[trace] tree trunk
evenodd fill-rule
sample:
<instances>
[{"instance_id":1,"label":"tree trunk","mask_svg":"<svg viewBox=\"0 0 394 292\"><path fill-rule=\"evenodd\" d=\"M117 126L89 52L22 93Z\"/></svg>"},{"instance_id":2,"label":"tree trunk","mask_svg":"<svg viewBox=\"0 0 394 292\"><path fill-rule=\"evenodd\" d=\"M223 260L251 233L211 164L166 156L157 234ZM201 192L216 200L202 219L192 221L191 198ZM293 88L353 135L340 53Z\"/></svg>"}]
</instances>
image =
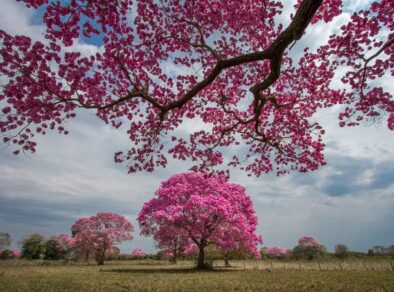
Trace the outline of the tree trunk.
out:
<instances>
[{"instance_id":1,"label":"tree trunk","mask_svg":"<svg viewBox=\"0 0 394 292\"><path fill-rule=\"evenodd\" d=\"M170 262L173 264L176 264L177 262L177 248L174 248L173 251L173 255L171 259L170 258Z\"/></svg>"},{"instance_id":2,"label":"tree trunk","mask_svg":"<svg viewBox=\"0 0 394 292\"><path fill-rule=\"evenodd\" d=\"M106 250L104 249L101 251L97 251L96 260L97 264L100 265L104 265L105 253Z\"/></svg>"},{"instance_id":3,"label":"tree trunk","mask_svg":"<svg viewBox=\"0 0 394 292\"><path fill-rule=\"evenodd\" d=\"M225 267L231 267L231 266L227 257L224 258L225 263Z\"/></svg>"},{"instance_id":4,"label":"tree trunk","mask_svg":"<svg viewBox=\"0 0 394 292\"><path fill-rule=\"evenodd\" d=\"M173 255L171 259L170 258L170 263L175 264L177 263L177 255L178 245L178 241L176 237L173 243L173 251L172 249Z\"/></svg>"},{"instance_id":5,"label":"tree trunk","mask_svg":"<svg viewBox=\"0 0 394 292\"><path fill-rule=\"evenodd\" d=\"M89 249L86 250L85 258L85 262L88 262L90 253Z\"/></svg>"},{"instance_id":6,"label":"tree trunk","mask_svg":"<svg viewBox=\"0 0 394 292\"><path fill-rule=\"evenodd\" d=\"M204 246L202 245L200 246L199 247L199 253L197 265L197 269L205 269L208 267L205 264L205 259Z\"/></svg>"}]
</instances>

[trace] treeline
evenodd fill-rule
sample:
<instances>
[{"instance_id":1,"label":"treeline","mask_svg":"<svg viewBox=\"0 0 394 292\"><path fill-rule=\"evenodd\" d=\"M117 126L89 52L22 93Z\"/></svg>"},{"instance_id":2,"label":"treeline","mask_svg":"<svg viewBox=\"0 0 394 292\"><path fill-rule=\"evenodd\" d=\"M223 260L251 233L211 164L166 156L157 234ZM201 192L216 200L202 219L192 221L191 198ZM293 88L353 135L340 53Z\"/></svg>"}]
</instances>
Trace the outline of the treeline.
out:
<instances>
[{"instance_id":1,"label":"treeline","mask_svg":"<svg viewBox=\"0 0 394 292\"><path fill-rule=\"evenodd\" d=\"M262 259L271 259L294 260L307 260L322 259L337 258L341 259L352 258L383 257L389 257L394 258L394 245L386 247L382 246L375 246L369 249L367 253L352 251L344 244L336 244L334 253L328 252L324 245L321 244L313 238L305 235L304 237L300 238L297 245L292 249L287 249L278 246L272 247L265 247L261 249L261 255Z\"/></svg>"},{"instance_id":2,"label":"treeline","mask_svg":"<svg viewBox=\"0 0 394 292\"><path fill-rule=\"evenodd\" d=\"M40 234L33 234L26 237L20 242L21 250L9 249L9 247L12 241L11 236L7 233L0 232L0 259L4 260L6 259L21 258L30 260L39 259L47 260L80 261L87 261L96 260L95 253L81 246L70 249L62 244L62 238L58 236L53 236L46 238ZM291 249L287 249L278 246L274 247L263 247L260 251L262 260L272 259L285 260L308 260L337 258L341 259L352 258L385 257L389 257L394 258L394 245L388 246L375 246L371 248L366 252L358 252L349 250L347 246L343 244L337 244L333 253L328 252L324 246L311 237L305 236L299 239L298 245ZM117 246L111 246L105 253L105 260L109 261L114 260L171 260L171 256L163 250L149 255L139 248L135 249L129 254L122 254ZM228 250L224 252L214 245L210 245L206 251L206 260L224 260L227 265L230 260L240 260L253 258L248 252L241 250ZM178 260L196 260L196 253L191 253L188 255L182 254L178 255Z\"/></svg>"}]
</instances>

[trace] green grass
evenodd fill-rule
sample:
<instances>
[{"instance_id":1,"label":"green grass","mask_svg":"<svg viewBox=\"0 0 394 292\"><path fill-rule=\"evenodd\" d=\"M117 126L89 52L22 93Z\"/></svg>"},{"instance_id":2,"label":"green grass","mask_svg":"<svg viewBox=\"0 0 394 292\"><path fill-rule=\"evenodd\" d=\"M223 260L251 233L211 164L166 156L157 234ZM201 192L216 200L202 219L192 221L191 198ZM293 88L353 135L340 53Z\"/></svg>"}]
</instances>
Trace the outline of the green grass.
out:
<instances>
[{"instance_id":1,"label":"green grass","mask_svg":"<svg viewBox=\"0 0 394 292\"><path fill-rule=\"evenodd\" d=\"M394 273L388 269L386 264L375 263L375 267L382 267L378 272L377 268L368 271L358 270L318 270L311 263L309 269L305 264L300 271L296 265L283 269L283 263L274 262L272 272L264 268L270 266L270 262L258 265L258 262L245 262L246 271L242 269L244 262L233 262L237 268L224 269L217 266L214 271L197 271L192 268L192 263L184 262L178 265L168 265L157 262L109 262L103 266L75 264L65 266L60 263L49 264L41 262L3 261L0 265L0 291L394 291Z\"/></svg>"}]
</instances>

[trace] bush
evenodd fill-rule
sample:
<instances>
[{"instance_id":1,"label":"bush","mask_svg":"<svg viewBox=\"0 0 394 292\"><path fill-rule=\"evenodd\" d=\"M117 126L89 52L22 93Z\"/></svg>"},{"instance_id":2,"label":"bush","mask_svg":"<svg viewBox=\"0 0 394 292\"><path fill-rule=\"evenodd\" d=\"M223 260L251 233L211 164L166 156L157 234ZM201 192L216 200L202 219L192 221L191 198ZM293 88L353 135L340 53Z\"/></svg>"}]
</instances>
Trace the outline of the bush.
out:
<instances>
[{"instance_id":1,"label":"bush","mask_svg":"<svg viewBox=\"0 0 394 292\"><path fill-rule=\"evenodd\" d=\"M22 242L22 257L28 259L39 259L43 257L45 252L44 239L43 235L37 234L33 234L28 237L25 238Z\"/></svg>"},{"instance_id":2,"label":"bush","mask_svg":"<svg viewBox=\"0 0 394 292\"><path fill-rule=\"evenodd\" d=\"M5 260L10 259L14 257L12 251L8 249L1 251L0 254L0 258L1 260Z\"/></svg>"},{"instance_id":3,"label":"bush","mask_svg":"<svg viewBox=\"0 0 394 292\"><path fill-rule=\"evenodd\" d=\"M348 247L346 245L342 244L337 244L335 247L335 256L338 258L345 259L343 258L348 258L349 254Z\"/></svg>"},{"instance_id":4,"label":"bush","mask_svg":"<svg viewBox=\"0 0 394 292\"><path fill-rule=\"evenodd\" d=\"M54 239L49 239L51 240L47 240L44 245L45 252L44 253L44 259L47 260L56 260L63 259L65 255L65 253L62 249L59 243Z\"/></svg>"}]
</instances>

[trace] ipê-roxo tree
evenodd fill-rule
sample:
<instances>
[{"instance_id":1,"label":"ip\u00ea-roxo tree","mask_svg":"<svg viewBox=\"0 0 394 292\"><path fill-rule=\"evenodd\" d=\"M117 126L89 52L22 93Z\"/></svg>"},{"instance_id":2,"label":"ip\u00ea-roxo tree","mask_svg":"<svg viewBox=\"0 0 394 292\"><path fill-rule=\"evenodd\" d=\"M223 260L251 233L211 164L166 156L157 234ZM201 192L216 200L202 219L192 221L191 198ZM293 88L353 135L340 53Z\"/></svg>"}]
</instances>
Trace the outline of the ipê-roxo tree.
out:
<instances>
[{"instance_id":1,"label":"ip\u00ea-roxo tree","mask_svg":"<svg viewBox=\"0 0 394 292\"><path fill-rule=\"evenodd\" d=\"M115 213L107 212L100 212L95 215L90 217L78 219L71 228L74 239L73 243L76 247L81 246L86 249L90 254L94 253L97 264L102 265L104 263L106 252L111 249L112 246L124 241L133 239L132 233L134 229L133 225L123 216Z\"/></svg>"},{"instance_id":2,"label":"ip\u00ea-roxo tree","mask_svg":"<svg viewBox=\"0 0 394 292\"><path fill-rule=\"evenodd\" d=\"M34 136L52 130L67 134L64 121L75 117L77 108L94 109L99 118L117 128L127 121L131 149L115 153L115 162L128 161L129 172L143 170L152 171L159 166L165 167L169 156L181 160L191 158L197 164L191 169L204 172L210 171L224 162L258 176L265 172L274 171L281 174L294 170L303 172L316 169L325 163L323 152L325 146L322 139L325 130L316 122L310 119L319 108L328 108L341 103L343 111L339 116L339 126L356 126L363 120L387 119L388 128L394 130L394 102L387 86L378 81L384 74L393 76L394 8L392 0L370 1L362 10L349 13L353 1L331 0L308 0L286 1L258 0L217 1L129 0L100 1L82 0L59 1L49 0L19 0L32 9L39 9L45 29L45 42L36 41L24 36L14 36L0 29L0 72L5 83L0 90L1 111L0 130L3 134L3 142L12 145L15 155L22 151L35 151L36 143ZM331 35L326 44L313 51L302 40L307 27L328 23L344 13L341 8L345 4L347 21ZM191 133L188 139L175 130L188 119L196 119L208 125ZM100 51L94 54L84 51L78 51L75 45L79 41L100 45ZM223 149L242 143L248 149L228 158L223 158ZM280 17L284 8L295 9L287 21ZM290 50L297 41L297 53Z\"/></svg>"},{"instance_id":3,"label":"ip\u00ea-roxo tree","mask_svg":"<svg viewBox=\"0 0 394 292\"><path fill-rule=\"evenodd\" d=\"M267 247L264 249L264 253L270 258L277 259L282 259L286 258L289 254L289 250L288 250L285 248L279 246L275 246L273 247Z\"/></svg>"},{"instance_id":4,"label":"ip\u00ea-roxo tree","mask_svg":"<svg viewBox=\"0 0 394 292\"><path fill-rule=\"evenodd\" d=\"M156 248L163 251L167 252L167 254L171 254L170 262L176 265L178 257L185 254L192 249L191 245L193 245L190 238L187 234L181 233L179 231L172 223L166 225L165 222L161 222L161 224L153 235L153 240L154 238Z\"/></svg>"},{"instance_id":5,"label":"ip\u00ea-roxo tree","mask_svg":"<svg viewBox=\"0 0 394 292\"><path fill-rule=\"evenodd\" d=\"M133 249L133 250L131 254L132 256L138 259L143 258L141 257L145 256L145 251L141 248L137 248Z\"/></svg>"},{"instance_id":6,"label":"ip\u00ea-roxo tree","mask_svg":"<svg viewBox=\"0 0 394 292\"><path fill-rule=\"evenodd\" d=\"M293 249L292 253L292 257L296 259L303 259L312 260L320 257L326 252L326 248L315 239L313 237L309 236L302 236L298 241L298 245Z\"/></svg>"},{"instance_id":7,"label":"ip\u00ea-roxo tree","mask_svg":"<svg viewBox=\"0 0 394 292\"><path fill-rule=\"evenodd\" d=\"M198 247L198 258L197 269L207 268L204 261L204 250L210 243L215 244L220 250L243 249L257 257L261 256L256 246L263 241L261 237L256 235L257 218L250 197L245 193L245 189L241 185L228 183L223 176L212 176L208 177L202 174L194 173L186 173L174 175L162 183L154 198L145 203L139 214L138 219L142 234L146 236L161 234L165 233L165 228L170 228L170 232L177 232L181 238L187 237L192 243Z\"/></svg>"}]
</instances>

